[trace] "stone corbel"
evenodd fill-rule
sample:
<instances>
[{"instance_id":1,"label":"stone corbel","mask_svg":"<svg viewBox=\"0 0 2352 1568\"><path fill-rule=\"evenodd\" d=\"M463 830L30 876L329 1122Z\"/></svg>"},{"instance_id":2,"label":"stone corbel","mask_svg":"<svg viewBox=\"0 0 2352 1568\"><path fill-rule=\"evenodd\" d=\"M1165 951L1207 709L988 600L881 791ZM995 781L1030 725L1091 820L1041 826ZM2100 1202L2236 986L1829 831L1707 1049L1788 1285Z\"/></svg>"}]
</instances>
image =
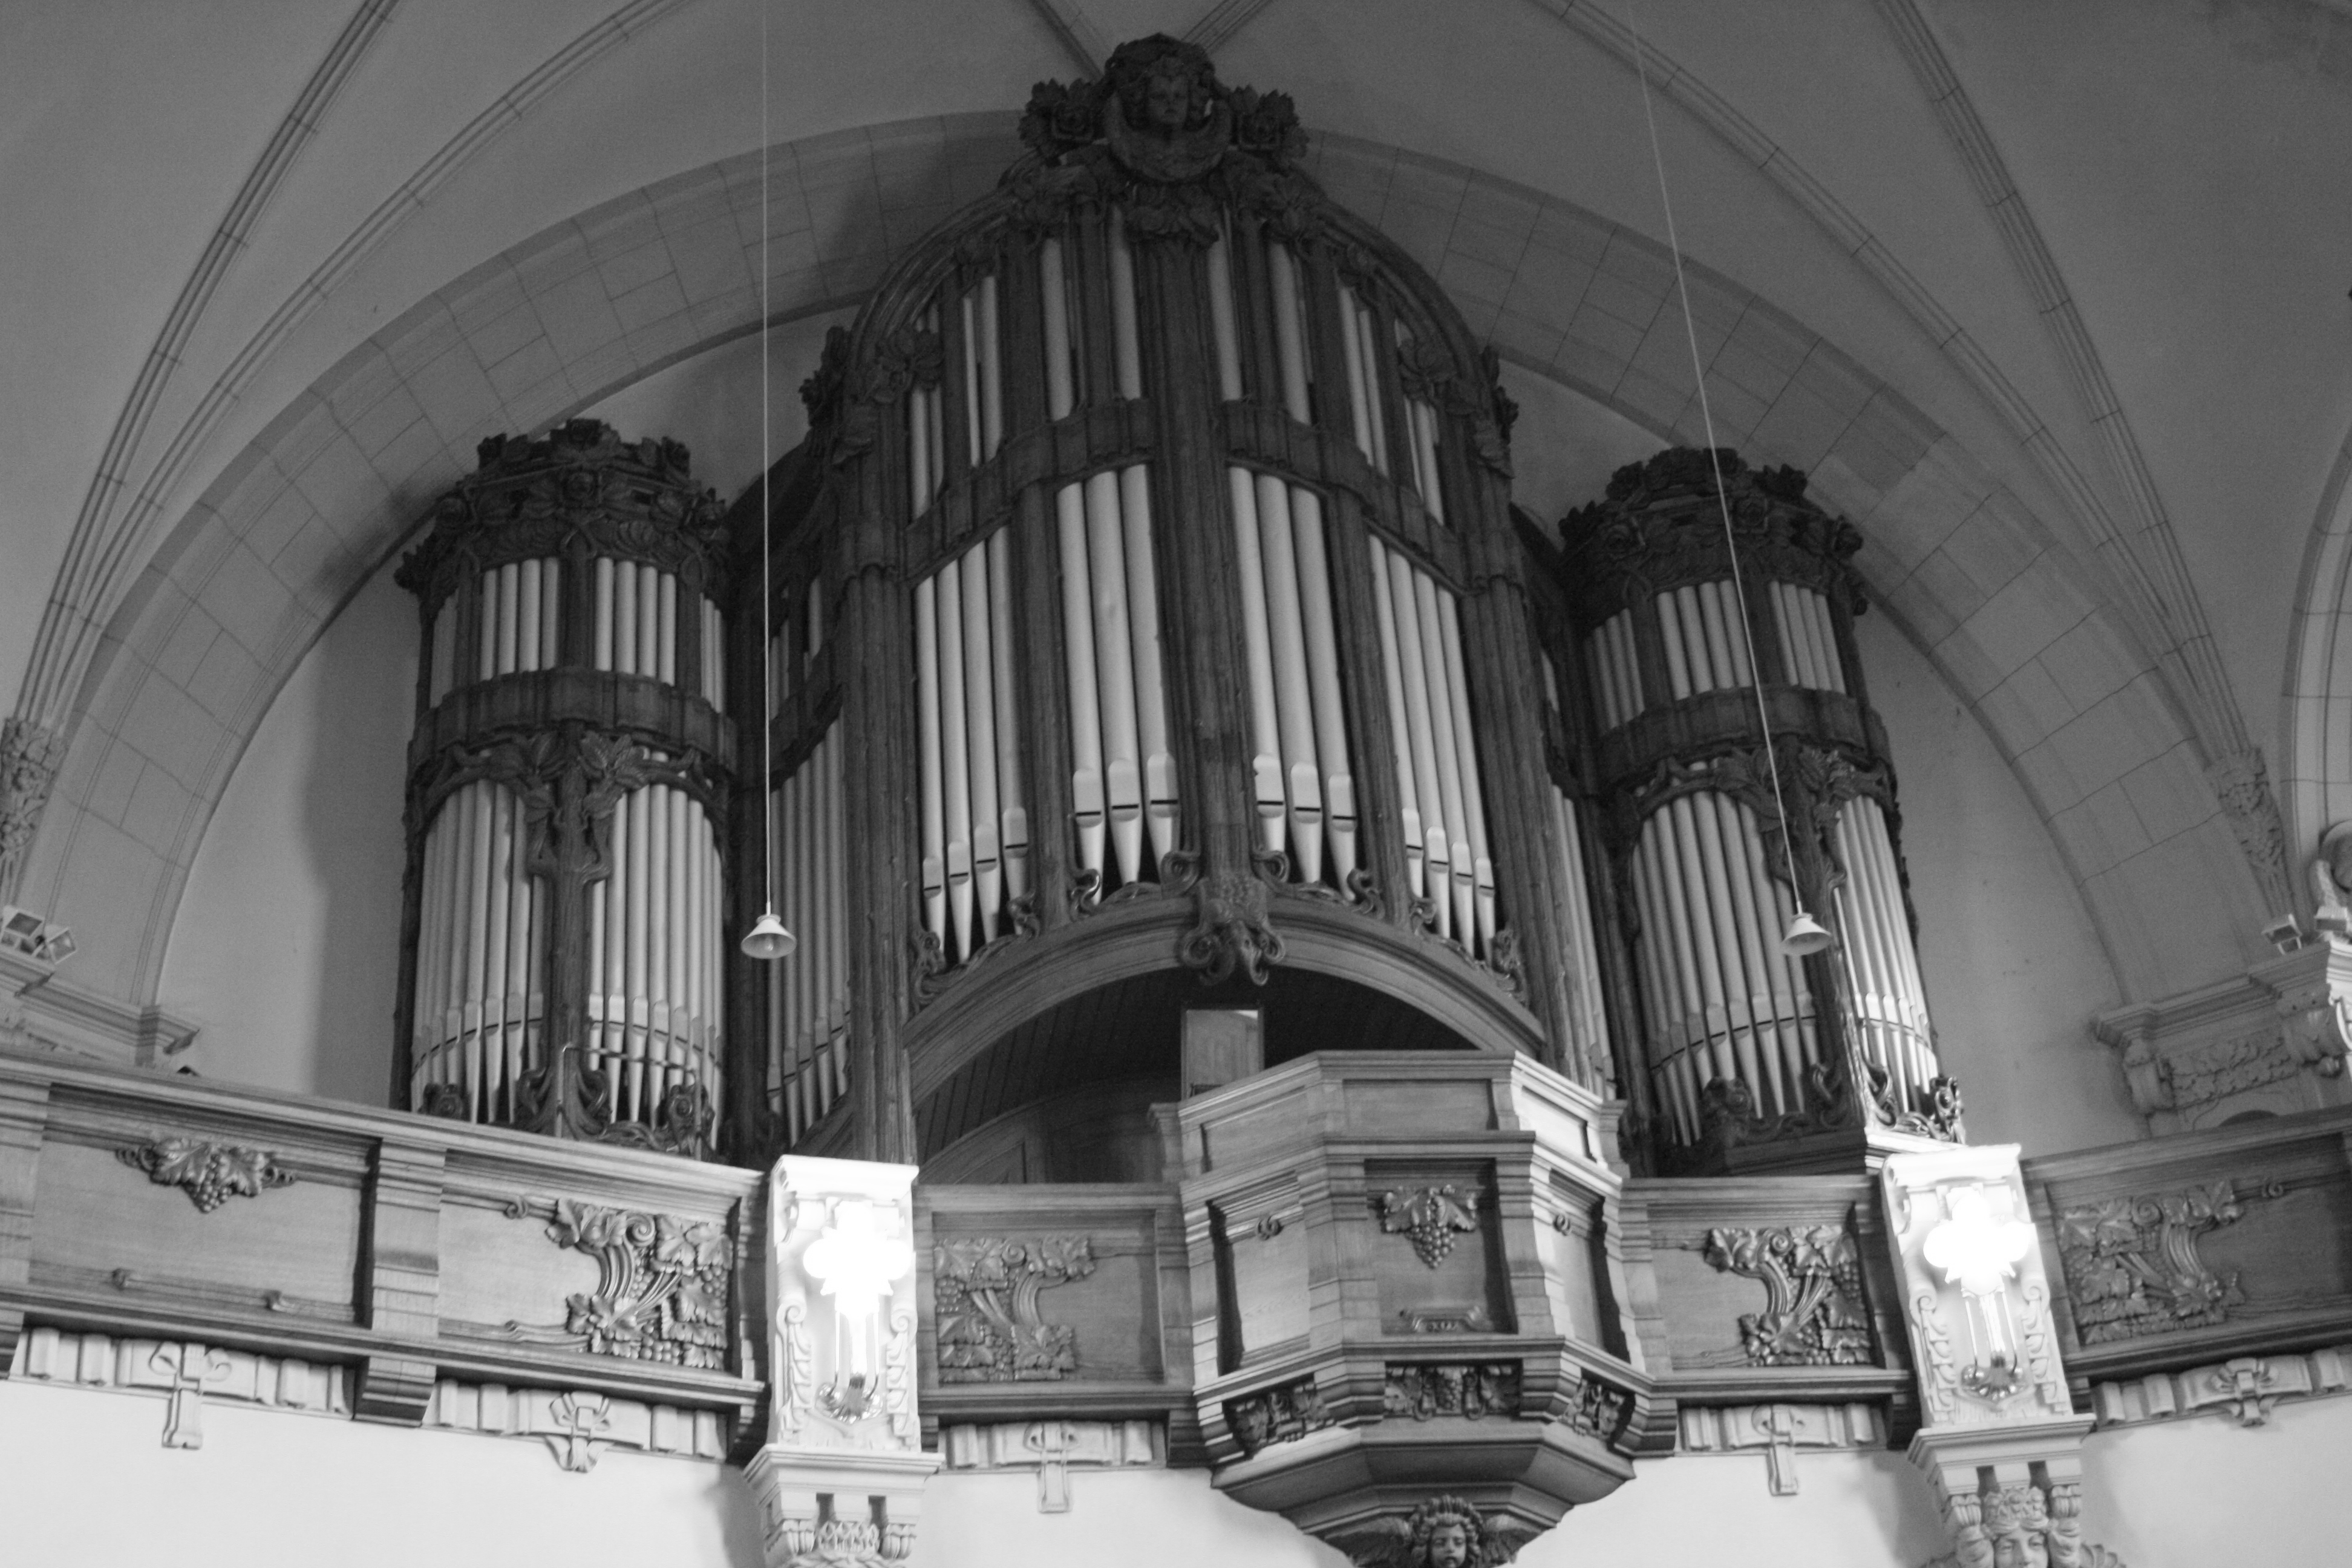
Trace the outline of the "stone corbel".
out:
<instances>
[{"instance_id":1,"label":"stone corbel","mask_svg":"<svg viewBox=\"0 0 2352 1568\"><path fill-rule=\"evenodd\" d=\"M166 1416L161 1442L165 1448L200 1449L204 1445L202 1421L203 1397L206 1385L226 1380L233 1368L217 1352L200 1343L170 1342L156 1346L151 1356L152 1370L168 1379Z\"/></svg>"},{"instance_id":2,"label":"stone corbel","mask_svg":"<svg viewBox=\"0 0 2352 1568\"><path fill-rule=\"evenodd\" d=\"M2045 1563L2052 1568L2124 1568L2109 1552L2083 1540L2081 1518L2082 1439L2091 1426L2090 1417L2080 1417L1993 1429L1919 1434L1911 1444L1909 1458L1929 1477L1954 1551L1931 1562L1927 1568L1994 1568L1995 1564Z\"/></svg>"},{"instance_id":3,"label":"stone corbel","mask_svg":"<svg viewBox=\"0 0 2352 1568\"><path fill-rule=\"evenodd\" d=\"M2342 1078L2347 1053L2352 1053L2352 942L2339 935L2326 937L2314 944L2326 949L2326 959L2319 973L2302 974L2284 984L2275 984L2275 1009L2283 1023L2283 1038L2287 1050L2299 1065L2326 1078Z\"/></svg>"},{"instance_id":4,"label":"stone corbel","mask_svg":"<svg viewBox=\"0 0 2352 1568\"><path fill-rule=\"evenodd\" d=\"M2176 1101L2155 1037L2159 1012L2153 1006L2143 1005L2105 1015L2094 1021L2093 1031L2099 1040L2118 1053L2126 1084L2135 1110L2144 1117L2152 1118L2172 1111Z\"/></svg>"},{"instance_id":5,"label":"stone corbel","mask_svg":"<svg viewBox=\"0 0 2352 1568\"><path fill-rule=\"evenodd\" d=\"M1686 1454L1764 1454L1769 1489L1773 1497L1799 1494L1798 1454L1801 1451L1864 1451L1885 1447L1887 1437L1885 1410L1868 1403L1833 1405L1779 1403L1725 1406L1684 1405L1679 1412L1678 1448Z\"/></svg>"},{"instance_id":6,"label":"stone corbel","mask_svg":"<svg viewBox=\"0 0 2352 1568\"><path fill-rule=\"evenodd\" d=\"M1165 1433L1157 1422L1135 1420L1111 1421L1050 1418L1039 1421L944 1426L940 1434L940 1451L948 1469L965 1471L1035 1470L1038 1511L1050 1514L1070 1511L1072 1468L1126 1468L1156 1467L1164 1463Z\"/></svg>"}]
</instances>

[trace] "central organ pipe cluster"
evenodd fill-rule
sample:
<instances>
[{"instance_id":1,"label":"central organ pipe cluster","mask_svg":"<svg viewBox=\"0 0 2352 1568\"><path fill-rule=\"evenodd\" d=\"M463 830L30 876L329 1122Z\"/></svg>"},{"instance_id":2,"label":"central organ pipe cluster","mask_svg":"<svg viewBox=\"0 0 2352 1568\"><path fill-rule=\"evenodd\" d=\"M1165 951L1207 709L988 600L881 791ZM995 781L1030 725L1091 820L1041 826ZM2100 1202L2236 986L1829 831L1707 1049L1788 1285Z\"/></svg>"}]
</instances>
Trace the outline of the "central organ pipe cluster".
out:
<instances>
[{"instance_id":1,"label":"central organ pipe cluster","mask_svg":"<svg viewBox=\"0 0 2352 1568\"><path fill-rule=\"evenodd\" d=\"M1215 985L1259 981L1282 956L1353 974L1420 968L1491 1033L1478 1044L1544 1054L1598 1085L1607 1077L1584 873L1542 771L1536 672L1507 504L1507 401L1454 309L1393 246L1314 188L1287 100L1227 91L1198 50L1160 38L1128 47L1102 80L1041 89L1005 180L903 255L810 380L811 441L773 470L765 528L782 573L772 615L787 622L808 594L836 609L828 652L772 721L789 792L825 747L838 747L840 871L843 967L812 984L844 1000L841 1030L800 1002L774 1010L763 1069L772 1145L902 1153L910 1051L965 1049L943 1017L1014 1018L1052 965L1187 965ZM745 813L779 848L778 878L792 882L794 806ZM1284 921L1337 924L1327 938L1285 946Z\"/></svg>"}]
</instances>

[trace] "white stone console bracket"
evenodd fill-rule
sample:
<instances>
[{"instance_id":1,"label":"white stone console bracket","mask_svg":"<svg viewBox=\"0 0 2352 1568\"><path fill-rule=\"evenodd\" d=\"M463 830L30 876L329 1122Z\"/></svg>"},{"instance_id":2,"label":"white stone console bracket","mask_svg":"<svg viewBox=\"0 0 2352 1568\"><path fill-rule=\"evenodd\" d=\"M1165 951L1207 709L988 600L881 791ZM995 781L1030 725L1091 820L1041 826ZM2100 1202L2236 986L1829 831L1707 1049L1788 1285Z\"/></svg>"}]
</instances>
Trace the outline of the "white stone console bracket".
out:
<instances>
[{"instance_id":1,"label":"white stone console bracket","mask_svg":"<svg viewBox=\"0 0 2352 1568\"><path fill-rule=\"evenodd\" d=\"M746 1468L746 1478L761 1507L767 1568L874 1568L904 1562L912 1551L923 1489L941 1460L920 1447L915 1343L917 1272L913 1244L913 1166L786 1155L775 1164L769 1185L765 1269L771 1375L769 1440Z\"/></svg>"}]
</instances>

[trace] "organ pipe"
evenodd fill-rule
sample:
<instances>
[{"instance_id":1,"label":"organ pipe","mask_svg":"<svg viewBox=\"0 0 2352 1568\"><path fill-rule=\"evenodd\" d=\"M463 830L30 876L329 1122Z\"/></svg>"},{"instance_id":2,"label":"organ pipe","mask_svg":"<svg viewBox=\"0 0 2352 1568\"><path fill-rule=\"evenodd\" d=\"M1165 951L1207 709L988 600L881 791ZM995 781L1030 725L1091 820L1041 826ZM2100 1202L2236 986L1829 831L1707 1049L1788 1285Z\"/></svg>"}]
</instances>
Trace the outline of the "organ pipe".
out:
<instances>
[{"instance_id":1,"label":"organ pipe","mask_svg":"<svg viewBox=\"0 0 2352 1568\"><path fill-rule=\"evenodd\" d=\"M1492 956L1502 921L1462 637L1459 608L1454 595L1407 558L1375 540L1371 552L1383 668L1383 687L1399 745L1394 766L1407 813L1403 837L1411 852L1407 866L1416 898L1427 900L1433 930L1482 958Z\"/></svg>"},{"instance_id":2,"label":"organ pipe","mask_svg":"<svg viewBox=\"0 0 2352 1568\"><path fill-rule=\"evenodd\" d=\"M959 963L1005 931L1011 904L1027 896L1027 815L1018 755L1018 712L1008 657L1011 638L1010 574L1006 544L1001 532L947 563L915 587L919 763L925 932L937 942L942 964Z\"/></svg>"},{"instance_id":3,"label":"organ pipe","mask_svg":"<svg viewBox=\"0 0 2352 1568\"><path fill-rule=\"evenodd\" d=\"M625 443L596 420L572 420L541 439L484 442L479 468L438 504L434 531L403 563L399 580L419 595L436 668L424 686L409 791L412 828L397 1095L409 1108L466 1120L709 1155L724 1096L719 970L727 882L711 814L723 804L732 738L720 713L723 627L713 592L723 555L716 500L691 486L685 449L673 442ZM565 670L565 647L578 647L582 668ZM564 636L572 616L588 622L575 640Z\"/></svg>"},{"instance_id":4,"label":"organ pipe","mask_svg":"<svg viewBox=\"0 0 2352 1568\"><path fill-rule=\"evenodd\" d=\"M1723 1160L1800 1168L1827 1146L1885 1131L1957 1136L1958 1094L1937 1066L1893 827L1894 785L1879 727L1853 676L1850 624L1864 604L1848 563L1860 536L1804 498L1804 477L1788 468L1750 472L1733 453L1719 453L1724 500L1708 454L1682 448L1619 471L1605 500L1570 515L1561 581L1577 605L1601 736L1599 753L1614 857L1638 920L1633 938L1655 1137L1669 1169ZM1800 962L1781 954L1778 938L1801 903L1833 928L1832 950ZM1654 647L1665 689L1651 690L1638 649ZM1742 521L1736 561L1724 542L1725 504ZM1771 752L1760 733L1759 700L1771 718Z\"/></svg>"},{"instance_id":5,"label":"organ pipe","mask_svg":"<svg viewBox=\"0 0 2352 1568\"><path fill-rule=\"evenodd\" d=\"M780 778L770 802L770 830L781 848L777 902L785 924L803 937L792 960L761 966L765 999L764 1082L786 1146L797 1141L830 1110L848 1083L847 905L843 872L842 750L838 725L830 728L790 773Z\"/></svg>"}]
</instances>

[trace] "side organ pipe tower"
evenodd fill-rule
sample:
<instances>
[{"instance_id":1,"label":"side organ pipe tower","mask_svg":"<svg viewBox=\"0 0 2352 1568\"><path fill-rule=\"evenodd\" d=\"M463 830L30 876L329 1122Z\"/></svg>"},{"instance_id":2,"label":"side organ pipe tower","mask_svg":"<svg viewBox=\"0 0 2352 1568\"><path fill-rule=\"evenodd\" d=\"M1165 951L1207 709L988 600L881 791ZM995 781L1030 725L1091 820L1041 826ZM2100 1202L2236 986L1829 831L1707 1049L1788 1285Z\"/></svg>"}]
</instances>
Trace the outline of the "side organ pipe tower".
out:
<instances>
[{"instance_id":1,"label":"side organ pipe tower","mask_svg":"<svg viewBox=\"0 0 2352 1568\"><path fill-rule=\"evenodd\" d=\"M718 498L692 485L686 447L668 440L626 443L596 420L572 419L538 440L495 437L482 444L478 469L438 503L431 535L404 560L397 579L418 596L424 634L406 806L408 852L394 1103L456 1119L708 1156L724 1104L725 971L732 949L729 870L720 855L732 795L733 727L725 714L725 536Z\"/></svg>"},{"instance_id":2,"label":"side organ pipe tower","mask_svg":"<svg viewBox=\"0 0 2352 1568\"><path fill-rule=\"evenodd\" d=\"M1559 579L1580 631L1572 655L1585 676L1604 836L1632 966L1642 1061L1627 1070L1628 1090L1661 1168L1845 1167L1885 1134L1958 1138L1959 1092L1937 1064L1918 961L1885 731L1867 700L1852 626L1865 602L1850 562L1861 536L1807 499L1805 475L1788 468L1751 470L1733 453L1678 448L1617 471L1603 500L1568 515ZM1801 960L1782 954L1779 939L1800 901L1834 933L1828 951ZM1760 686L1790 828L1784 837L1757 711ZM1744 588L1755 661L1741 623L1735 569ZM1736 563L1723 527L1727 501L1738 545Z\"/></svg>"}]
</instances>

